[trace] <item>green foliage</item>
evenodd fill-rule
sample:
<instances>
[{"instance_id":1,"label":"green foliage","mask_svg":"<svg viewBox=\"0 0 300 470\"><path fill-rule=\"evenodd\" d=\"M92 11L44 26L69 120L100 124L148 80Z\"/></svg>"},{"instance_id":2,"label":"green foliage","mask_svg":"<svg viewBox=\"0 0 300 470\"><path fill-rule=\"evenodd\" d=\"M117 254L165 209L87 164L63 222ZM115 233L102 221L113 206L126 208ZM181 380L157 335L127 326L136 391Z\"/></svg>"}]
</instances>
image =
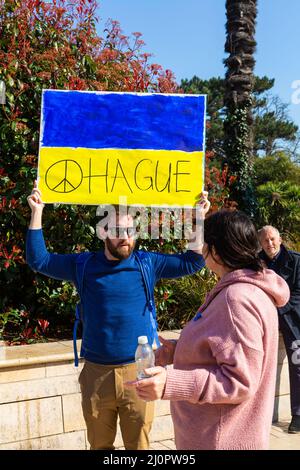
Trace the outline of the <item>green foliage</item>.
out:
<instances>
[{"instance_id":1,"label":"green foliage","mask_svg":"<svg viewBox=\"0 0 300 470\"><path fill-rule=\"evenodd\" d=\"M226 158L231 176L235 177L235 180L231 187L231 198L237 201L239 209L244 211L253 217L257 211L257 204L252 182L253 178L252 165L249 143L251 133L248 121L249 119L249 103L242 104L228 111L226 119L224 123L225 134L224 147Z\"/></svg>"},{"instance_id":2,"label":"green foliage","mask_svg":"<svg viewBox=\"0 0 300 470\"><path fill-rule=\"evenodd\" d=\"M49 324L48 320L38 319L33 320L29 317L29 313L21 307L17 309L12 308L2 313L0 317L0 338L4 337L9 344L20 344L45 341L45 337Z\"/></svg>"},{"instance_id":3,"label":"green foliage","mask_svg":"<svg viewBox=\"0 0 300 470\"><path fill-rule=\"evenodd\" d=\"M30 216L26 198L31 191L36 174L40 119L40 102L42 89L49 88L86 90L177 92L177 86L171 72L149 62L149 54L142 53L143 44L140 33L134 33L132 39L124 36L117 22L108 23L105 38L97 36L95 11L97 0L57 0L52 2L37 0L0 0L0 79L6 83L6 104L0 108L0 129L1 151L0 174L0 335L11 342L19 343L42 340L47 336L65 336L71 329L74 318L74 307L78 296L70 283L53 280L31 271L25 263L25 236ZM191 81L185 80L181 85L185 92L208 94L207 159L211 172L206 171L206 182L209 188L214 209L223 204L228 194L228 172L221 167L224 160L224 80L220 78L204 80L194 77ZM100 243L95 236L96 216L94 207L57 205L47 205L44 211L44 227L48 249L54 252L67 253L100 249ZM192 277L160 282L155 292L158 311L160 328L181 328L194 314L216 281L206 269ZM257 192L261 205L260 224L272 223L293 233L299 229L299 193L290 183L286 189L260 186ZM264 77L256 79L254 86L255 113L265 112L268 101L265 91L272 88L274 81ZM175 253L183 248L183 243L172 239L164 242L160 239L156 241L145 240L141 244L142 248ZM232 124L239 126L239 132L243 134L244 116L232 115ZM260 126L259 142L267 127ZM288 202L292 198L292 213Z\"/></svg>"},{"instance_id":4,"label":"green foliage","mask_svg":"<svg viewBox=\"0 0 300 470\"><path fill-rule=\"evenodd\" d=\"M171 329L181 329L189 321L193 318L201 304L204 302L206 294L213 288L216 283L216 277L210 273L208 269L204 268L199 272L191 276L186 276L179 279L169 280L165 280L159 284L155 291L155 296L157 308L157 316L160 330Z\"/></svg>"},{"instance_id":5,"label":"green foliage","mask_svg":"<svg viewBox=\"0 0 300 470\"><path fill-rule=\"evenodd\" d=\"M261 77L255 76L253 88L253 135L252 135L254 151L253 170L251 168L252 162L247 152L247 148L242 145L247 135L247 113L246 109L239 108L234 111L227 123L233 129L233 133L237 136L236 142L230 139L224 144L224 121L225 117L224 106L225 79L215 77L208 80L202 80L195 75L191 80L186 79L181 82L181 87L185 93L203 93L208 95L207 112L208 117L206 133L207 140L206 171L206 185L210 192L210 197L214 200L215 194L219 204L220 198L218 191L219 183L212 182L213 176L218 174L218 182L222 181L224 169L225 155L231 153L232 157L231 162L233 170L240 173L239 178L230 178L226 170L226 180L222 185L222 194L227 193L225 199L229 196L230 186L233 199L236 185L240 186L243 198L243 205L250 206L250 213L254 212L255 207L251 204L254 190L251 186L247 188L247 174L250 173L252 186L257 186L270 181L279 181L286 180L299 185L299 166L292 162L286 154L275 150L285 142L286 152L295 155L295 142L297 126L289 120L286 109L286 105L280 102L278 98L269 93L274 85L275 80L265 76ZM258 158L258 154L265 154L270 147L273 154Z\"/></svg>"},{"instance_id":6,"label":"green foliage","mask_svg":"<svg viewBox=\"0 0 300 470\"><path fill-rule=\"evenodd\" d=\"M293 123L289 118L287 112L287 105L281 102L278 97L269 97L267 100L265 97L265 102L261 101L259 109L257 105L254 121L254 131L255 135L254 148L254 152L257 154L262 151L266 155L270 155L278 150L284 141L290 143L294 142L297 136L298 126Z\"/></svg>"},{"instance_id":7,"label":"green foliage","mask_svg":"<svg viewBox=\"0 0 300 470\"><path fill-rule=\"evenodd\" d=\"M32 272L25 263L25 236L30 217L30 212L26 199L37 176L37 158L39 138L41 91L47 88L87 90L176 92L177 88L172 72L149 62L149 55L142 52L143 44L140 33L134 33L131 39L122 34L119 23L115 21L108 23L104 40L97 35L95 10L98 2L94 0L57 0L52 2L37 0L0 0L0 79L6 83L6 104L0 108L0 128L1 150L0 177L0 284L1 288L0 305L0 334L10 341L26 341L43 338L46 331L51 335L64 328L70 328L73 322L76 294L73 285L49 279ZM49 250L64 253L100 249L93 230L96 224L95 207L48 205L44 212L44 227ZM43 320L50 321L46 329Z\"/></svg>"},{"instance_id":8,"label":"green foliage","mask_svg":"<svg viewBox=\"0 0 300 470\"><path fill-rule=\"evenodd\" d=\"M259 205L259 210L257 223L258 227L265 225L272 225L278 228L283 237L285 242L289 248L300 251L300 166L292 161L284 152L278 152L273 155L264 157L257 157L254 164L256 176L255 180L257 188L256 189Z\"/></svg>"},{"instance_id":9,"label":"green foliage","mask_svg":"<svg viewBox=\"0 0 300 470\"><path fill-rule=\"evenodd\" d=\"M300 186L287 182L269 182L256 188L259 205L259 215L258 224L260 227L264 225L273 225L284 235L290 238L294 239L294 241L299 240L300 222Z\"/></svg>"},{"instance_id":10,"label":"green foliage","mask_svg":"<svg viewBox=\"0 0 300 470\"><path fill-rule=\"evenodd\" d=\"M263 157L257 157L254 161L255 183L256 186L259 186L268 182L277 182L288 181L295 184L300 185L300 166L292 162L288 155L283 152L278 152L272 155Z\"/></svg>"},{"instance_id":11,"label":"green foliage","mask_svg":"<svg viewBox=\"0 0 300 470\"><path fill-rule=\"evenodd\" d=\"M273 87L275 83L275 79L271 79L266 76L261 77L255 76L253 91L254 99L255 97L254 107L258 107L262 106L266 103L266 99L264 96L262 99L261 95L268 91Z\"/></svg>"},{"instance_id":12,"label":"green foliage","mask_svg":"<svg viewBox=\"0 0 300 470\"><path fill-rule=\"evenodd\" d=\"M273 152L277 151L284 141L288 149L292 146L295 140L297 131L297 126L288 118L287 105L281 102L278 97L272 95L271 91L276 81L265 76L261 77L255 76L254 78L252 102L253 110L253 147L255 155L259 152L265 155L270 155L269 149ZM185 93L208 94L207 111L207 115L208 119L207 124L206 140L207 150L214 151L216 156L220 161L224 161L225 156L224 145L224 130L223 128L225 116L224 102L225 84L225 80L219 77L214 77L207 80L203 80L196 76L191 79L182 80L180 86Z\"/></svg>"},{"instance_id":13,"label":"green foliage","mask_svg":"<svg viewBox=\"0 0 300 470\"><path fill-rule=\"evenodd\" d=\"M163 282L161 281L160 285L156 286L155 288L155 292L157 299L156 306L157 314L161 320L163 314L169 316L171 311L170 307L172 307L172 304L177 304L177 300L175 299L176 293L176 289L174 293L174 291L172 287L168 285L167 281Z\"/></svg>"}]
</instances>

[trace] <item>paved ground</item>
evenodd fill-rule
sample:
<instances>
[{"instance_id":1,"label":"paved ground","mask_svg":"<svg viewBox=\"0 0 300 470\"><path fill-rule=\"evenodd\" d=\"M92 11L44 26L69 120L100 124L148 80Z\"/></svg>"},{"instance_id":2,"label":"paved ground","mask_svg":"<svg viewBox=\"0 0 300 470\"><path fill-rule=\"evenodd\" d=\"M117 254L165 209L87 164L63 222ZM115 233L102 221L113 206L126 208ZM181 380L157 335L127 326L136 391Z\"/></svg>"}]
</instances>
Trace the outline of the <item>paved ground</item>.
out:
<instances>
[{"instance_id":1,"label":"paved ground","mask_svg":"<svg viewBox=\"0 0 300 470\"><path fill-rule=\"evenodd\" d=\"M270 450L300 450L300 434L290 434L287 432L289 421L287 420L276 423L272 427L270 441ZM174 440L162 440L164 441L156 442L151 444L151 450L162 450L166 451L171 449L175 449Z\"/></svg>"},{"instance_id":2,"label":"paved ground","mask_svg":"<svg viewBox=\"0 0 300 470\"><path fill-rule=\"evenodd\" d=\"M289 423L289 420L283 421L282 419L280 422L276 423L272 426L270 444L270 449L275 450L300 450L300 434L289 434L287 431Z\"/></svg>"}]
</instances>

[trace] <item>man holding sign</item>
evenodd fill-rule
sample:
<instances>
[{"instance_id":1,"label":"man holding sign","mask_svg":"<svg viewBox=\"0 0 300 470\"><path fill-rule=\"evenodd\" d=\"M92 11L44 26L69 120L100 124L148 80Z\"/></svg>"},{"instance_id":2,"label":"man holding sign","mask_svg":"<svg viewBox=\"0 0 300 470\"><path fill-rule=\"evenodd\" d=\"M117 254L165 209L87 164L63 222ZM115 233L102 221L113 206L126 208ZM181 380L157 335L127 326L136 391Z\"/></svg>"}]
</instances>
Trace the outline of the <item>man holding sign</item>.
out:
<instances>
[{"instance_id":1,"label":"man holding sign","mask_svg":"<svg viewBox=\"0 0 300 470\"><path fill-rule=\"evenodd\" d=\"M86 264L84 276L84 288L81 294L81 300L83 307L83 334L81 355L85 358L85 363L79 379L82 393L82 408L87 427L87 434L91 449L114 449L113 445L116 433L118 415L124 444L127 450L140 450L149 448L149 435L154 413L153 402L146 402L138 398L134 390L125 390L123 384L136 378L134 356L138 337L146 335L152 345L154 337L153 322L140 266L134 251L135 241L132 235L133 225L133 216L117 214L115 227L109 224L104 251L93 254ZM28 199L32 214L27 240L27 262L34 270L51 277L74 282L79 290L77 271L79 254L52 254L47 251L42 232L42 214L44 205L39 190L36 185ZM152 286L161 278L173 278L191 274L204 267L200 244L183 254L169 255L154 253L147 253L147 269L151 270L149 275ZM207 199L207 193L203 193L198 209L198 218L204 218L210 204Z\"/></svg>"},{"instance_id":2,"label":"man holding sign","mask_svg":"<svg viewBox=\"0 0 300 470\"><path fill-rule=\"evenodd\" d=\"M52 254L47 251L42 232L43 199L45 203L118 204L120 196L126 196L128 204L164 207L172 205L194 207L198 197L199 189L203 184L205 96L121 93L77 92L46 90L43 94L41 136L39 162L39 190L36 185L28 199L32 214L27 240L27 260L32 269L51 277L74 282L80 295L83 330L81 355L86 360L79 379L82 393L82 406L91 449L114 449L118 416L125 448L129 450L148 449L149 435L153 418L153 403L140 400L134 391L125 389L123 384L136 378L134 358L138 337L146 335L151 345L157 335L153 296L155 283L162 278L174 278L194 273L204 266L202 251L202 221L209 208L207 193L203 193L196 211L196 240L186 253L172 255L135 251L134 217L121 209L107 220L108 230L102 225L96 233L104 240L104 251L88 254Z\"/></svg>"}]
</instances>

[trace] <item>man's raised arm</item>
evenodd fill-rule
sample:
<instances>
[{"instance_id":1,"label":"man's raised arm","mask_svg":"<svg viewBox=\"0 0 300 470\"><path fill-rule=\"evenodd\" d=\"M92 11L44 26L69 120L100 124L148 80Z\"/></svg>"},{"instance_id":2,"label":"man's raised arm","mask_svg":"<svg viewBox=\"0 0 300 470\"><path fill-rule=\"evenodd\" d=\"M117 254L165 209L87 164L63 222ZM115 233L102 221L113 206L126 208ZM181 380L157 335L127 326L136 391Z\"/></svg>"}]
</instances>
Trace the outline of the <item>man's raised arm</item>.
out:
<instances>
[{"instance_id":1,"label":"man's raised arm","mask_svg":"<svg viewBox=\"0 0 300 470\"><path fill-rule=\"evenodd\" d=\"M44 207L44 203L42 201L41 193L35 181L34 187L30 195L27 199L31 210L31 219L26 241L26 261L33 270L53 278L72 281L76 281L76 260L77 254L53 254L48 252L45 243L42 231L42 216Z\"/></svg>"},{"instance_id":2,"label":"man's raised arm","mask_svg":"<svg viewBox=\"0 0 300 470\"><path fill-rule=\"evenodd\" d=\"M31 193L28 197L27 200L29 205L31 209L31 220L29 225L29 229L33 229L34 230L43 228L42 227L42 215L44 207L44 203L42 202L40 190L37 187L37 183L35 180L34 185L34 187Z\"/></svg>"}]
</instances>

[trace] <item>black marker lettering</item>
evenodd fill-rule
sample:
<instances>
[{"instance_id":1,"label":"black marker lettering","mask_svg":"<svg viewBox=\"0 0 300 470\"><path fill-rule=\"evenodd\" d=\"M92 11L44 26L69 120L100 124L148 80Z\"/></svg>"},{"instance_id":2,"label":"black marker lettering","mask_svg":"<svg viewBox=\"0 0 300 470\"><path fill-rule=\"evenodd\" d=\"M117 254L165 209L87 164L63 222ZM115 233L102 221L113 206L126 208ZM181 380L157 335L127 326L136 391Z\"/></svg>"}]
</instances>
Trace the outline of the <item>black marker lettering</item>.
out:
<instances>
[{"instance_id":1,"label":"black marker lettering","mask_svg":"<svg viewBox=\"0 0 300 470\"><path fill-rule=\"evenodd\" d=\"M176 163L176 173L175 171L174 176L176 176L176 192L191 192L190 190L184 189L178 189L178 176L181 175L190 175L190 173L179 172L178 169L179 163L190 163L190 161L188 160L178 160Z\"/></svg>"},{"instance_id":2,"label":"black marker lettering","mask_svg":"<svg viewBox=\"0 0 300 470\"><path fill-rule=\"evenodd\" d=\"M123 178L125 180L128 187L132 194L133 192L128 182L119 159L117 159L117 162L115 174L113 178L114 178L113 184L111 190L111 192L113 192L114 186L117 178ZM123 175L124 176L117 176L119 166L121 171Z\"/></svg>"},{"instance_id":3,"label":"black marker lettering","mask_svg":"<svg viewBox=\"0 0 300 470\"><path fill-rule=\"evenodd\" d=\"M143 179L148 179L150 180L150 184L147 188L143 188L139 186L138 181L138 176L137 174L139 166L145 161L148 161L152 163L152 160L148 159L142 159L136 166L134 176L134 181L137 188L143 191L146 191L150 189L153 189L153 178L150 176L143 176Z\"/></svg>"},{"instance_id":4,"label":"black marker lettering","mask_svg":"<svg viewBox=\"0 0 300 470\"><path fill-rule=\"evenodd\" d=\"M91 178L96 178L105 177L106 194L107 192L108 194L108 177L109 163L109 159L106 160L106 172L103 174L94 174L96 175L91 174L91 161L92 159L90 157L89 164L89 175L82 177L84 178L88 178L89 180L89 193L91 193Z\"/></svg>"},{"instance_id":5,"label":"black marker lettering","mask_svg":"<svg viewBox=\"0 0 300 470\"><path fill-rule=\"evenodd\" d=\"M162 189L158 189L158 183L157 185L158 176L158 172L159 160L158 160L156 165L155 176L155 187L158 192L163 192L168 186L168 192L170 192L170 188L171 172L171 168L172 164L170 162L169 165L169 172L168 179L165 185Z\"/></svg>"}]
</instances>

